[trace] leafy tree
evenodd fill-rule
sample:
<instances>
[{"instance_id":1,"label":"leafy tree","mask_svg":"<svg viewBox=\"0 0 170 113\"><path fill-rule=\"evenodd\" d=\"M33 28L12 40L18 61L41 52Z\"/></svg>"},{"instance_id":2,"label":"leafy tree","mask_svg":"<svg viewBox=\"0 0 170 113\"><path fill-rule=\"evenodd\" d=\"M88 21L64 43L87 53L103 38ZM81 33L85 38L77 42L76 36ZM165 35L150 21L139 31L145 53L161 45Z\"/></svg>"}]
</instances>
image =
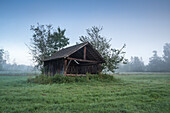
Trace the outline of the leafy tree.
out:
<instances>
[{"instance_id":1,"label":"leafy tree","mask_svg":"<svg viewBox=\"0 0 170 113\"><path fill-rule=\"evenodd\" d=\"M126 63L128 64L125 65L121 64L119 69L116 71L121 72L144 72L145 70L145 66L143 61L142 58L140 58L136 56L135 57L131 57L131 60Z\"/></svg>"},{"instance_id":2,"label":"leafy tree","mask_svg":"<svg viewBox=\"0 0 170 113\"><path fill-rule=\"evenodd\" d=\"M127 58L126 60L124 57L125 52L121 51L125 48L126 45L125 45L120 49L113 49L112 50L111 45L110 43L111 39L108 40L104 37L100 35L100 31L101 32L103 28L99 28L99 27L94 26L91 28L86 30L87 34L87 36L80 36L79 39L81 42L88 42L101 54L104 59L105 59L106 63L102 64L102 69L104 69L104 71L109 71L114 72L114 70L118 68L118 64L122 62L125 63L127 62Z\"/></svg>"},{"instance_id":3,"label":"leafy tree","mask_svg":"<svg viewBox=\"0 0 170 113\"><path fill-rule=\"evenodd\" d=\"M170 43L166 43L164 46L163 54L164 52L163 58L165 62L165 63L164 67L166 71L170 71Z\"/></svg>"},{"instance_id":4,"label":"leafy tree","mask_svg":"<svg viewBox=\"0 0 170 113\"><path fill-rule=\"evenodd\" d=\"M164 71L164 62L162 58L163 57L159 57L157 54L157 51L153 51L153 57L150 58L149 63L147 67L147 71L154 72L159 72Z\"/></svg>"},{"instance_id":5,"label":"leafy tree","mask_svg":"<svg viewBox=\"0 0 170 113\"><path fill-rule=\"evenodd\" d=\"M4 51L3 49L0 49L0 70L2 70L3 61L3 57Z\"/></svg>"},{"instance_id":6,"label":"leafy tree","mask_svg":"<svg viewBox=\"0 0 170 113\"><path fill-rule=\"evenodd\" d=\"M6 62L5 58L4 60L4 56L5 54L4 49L0 49L0 71L4 70L3 69L3 66Z\"/></svg>"},{"instance_id":7,"label":"leafy tree","mask_svg":"<svg viewBox=\"0 0 170 113\"><path fill-rule=\"evenodd\" d=\"M36 66L42 69L43 64L42 60L49 57L50 56L65 46L69 44L69 39L65 37L65 31L67 30L61 30L59 26L56 31L52 26L53 25L42 25L38 24L37 26L31 26L31 31L33 31L33 38L31 38L31 44L28 46L31 51L31 53L33 56L33 61L38 64Z\"/></svg>"},{"instance_id":8,"label":"leafy tree","mask_svg":"<svg viewBox=\"0 0 170 113\"><path fill-rule=\"evenodd\" d=\"M140 60L139 57L131 57L130 68L131 70L129 71L136 72L141 72L145 71L145 66L143 60L142 62L142 57Z\"/></svg>"}]
</instances>

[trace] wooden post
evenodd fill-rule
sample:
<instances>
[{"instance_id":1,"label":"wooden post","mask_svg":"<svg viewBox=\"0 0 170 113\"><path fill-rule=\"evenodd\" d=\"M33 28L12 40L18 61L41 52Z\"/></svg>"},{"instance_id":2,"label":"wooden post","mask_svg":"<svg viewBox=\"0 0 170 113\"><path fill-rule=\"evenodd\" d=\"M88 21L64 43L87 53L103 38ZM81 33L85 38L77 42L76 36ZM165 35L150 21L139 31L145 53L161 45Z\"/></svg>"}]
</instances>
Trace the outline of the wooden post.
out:
<instances>
[{"instance_id":1,"label":"wooden post","mask_svg":"<svg viewBox=\"0 0 170 113\"><path fill-rule=\"evenodd\" d=\"M64 68L64 76L66 76L67 72L66 73L67 69L66 71L67 63L67 59L65 59Z\"/></svg>"},{"instance_id":2,"label":"wooden post","mask_svg":"<svg viewBox=\"0 0 170 113\"><path fill-rule=\"evenodd\" d=\"M84 60L86 60L86 45L84 48Z\"/></svg>"},{"instance_id":3,"label":"wooden post","mask_svg":"<svg viewBox=\"0 0 170 113\"><path fill-rule=\"evenodd\" d=\"M101 72L101 64L98 64L98 69L99 67L98 72L99 75Z\"/></svg>"},{"instance_id":4,"label":"wooden post","mask_svg":"<svg viewBox=\"0 0 170 113\"><path fill-rule=\"evenodd\" d=\"M66 68L66 73L67 71L69 66L72 60L70 60L67 65Z\"/></svg>"}]
</instances>

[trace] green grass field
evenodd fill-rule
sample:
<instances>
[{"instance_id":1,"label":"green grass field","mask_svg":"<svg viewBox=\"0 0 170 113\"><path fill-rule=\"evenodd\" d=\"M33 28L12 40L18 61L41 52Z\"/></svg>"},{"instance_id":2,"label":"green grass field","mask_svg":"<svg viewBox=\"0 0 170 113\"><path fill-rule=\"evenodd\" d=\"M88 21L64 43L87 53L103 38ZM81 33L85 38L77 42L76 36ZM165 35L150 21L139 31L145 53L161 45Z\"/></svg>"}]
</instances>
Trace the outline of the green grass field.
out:
<instances>
[{"instance_id":1,"label":"green grass field","mask_svg":"<svg viewBox=\"0 0 170 113\"><path fill-rule=\"evenodd\" d=\"M76 112L80 113L81 112L87 113L92 112L99 112L103 113L104 112L109 113L107 112L116 113L145 113L143 112L152 113L170 113L170 75L166 74L167 75L116 75L114 76L120 80L116 82L99 82L75 83L43 85L38 84L28 83L26 81L29 76L0 76L0 113L25 113L29 112L46 113L54 113L63 112L65 113Z\"/></svg>"}]
</instances>

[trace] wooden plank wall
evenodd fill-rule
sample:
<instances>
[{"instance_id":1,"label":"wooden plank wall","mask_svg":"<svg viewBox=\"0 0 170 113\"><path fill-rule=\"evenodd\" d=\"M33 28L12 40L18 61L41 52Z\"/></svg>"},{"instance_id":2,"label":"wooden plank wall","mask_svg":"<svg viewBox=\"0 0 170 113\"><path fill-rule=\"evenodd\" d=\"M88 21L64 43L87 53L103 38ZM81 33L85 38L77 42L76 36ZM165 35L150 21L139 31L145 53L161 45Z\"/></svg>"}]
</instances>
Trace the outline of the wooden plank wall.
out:
<instances>
[{"instance_id":1,"label":"wooden plank wall","mask_svg":"<svg viewBox=\"0 0 170 113\"><path fill-rule=\"evenodd\" d=\"M64 65L64 60L63 59L59 59L57 60L53 60L44 62L44 71L45 75L53 76L54 75L57 73L60 74L64 74L64 70L63 67L64 69L63 63Z\"/></svg>"}]
</instances>

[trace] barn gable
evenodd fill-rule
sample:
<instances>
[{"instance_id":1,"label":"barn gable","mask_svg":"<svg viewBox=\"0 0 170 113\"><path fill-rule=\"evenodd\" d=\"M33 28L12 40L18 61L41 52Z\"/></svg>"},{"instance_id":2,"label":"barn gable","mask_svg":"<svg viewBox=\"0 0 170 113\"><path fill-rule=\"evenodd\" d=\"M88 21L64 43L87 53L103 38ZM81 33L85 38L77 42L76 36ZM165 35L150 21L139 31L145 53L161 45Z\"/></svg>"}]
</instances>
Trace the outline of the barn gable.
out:
<instances>
[{"instance_id":1,"label":"barn gable","mask_svg":"<svg viewBox=\"0 0 170 113\"><path fill-rule=\"evenodd\" d=\"M50 57L44 60L43 59L44 63L45 74L49 75L53 75L57 73L64 74L64 75L77 74L82 74L91 73L95 74L100 72L101 70L101 63L102 63L106 62L104 60L97 50L94 49L90 43L86 42L84 43L79 44L69 47L65 48L57 52Z\"/></svg>"}]
</instances>

